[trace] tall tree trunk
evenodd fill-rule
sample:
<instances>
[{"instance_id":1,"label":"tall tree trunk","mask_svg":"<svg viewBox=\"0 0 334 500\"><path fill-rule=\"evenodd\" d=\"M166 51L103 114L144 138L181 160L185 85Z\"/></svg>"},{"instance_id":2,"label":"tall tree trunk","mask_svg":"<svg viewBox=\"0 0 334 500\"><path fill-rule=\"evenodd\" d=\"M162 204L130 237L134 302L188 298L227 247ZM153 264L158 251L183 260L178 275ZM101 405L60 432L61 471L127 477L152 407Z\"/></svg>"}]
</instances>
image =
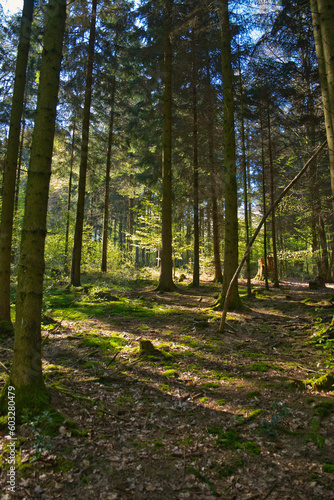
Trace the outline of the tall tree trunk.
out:
<instances>
[{"instance_id":1,"label":"tall tree trunk","mask_svg":"<svg viewBox=\"0 0 334 500\"><path fill-rule=\"evenodd\" d=\"M208 149L210 172L210 185L212 209L212 222L213 244L214 264L215 272L214 281L221 283L223 282L220 253L220 237L218 217L218 208L216 186L216 165L214 157L214 144L215 138L214 119L215 115L214 106L213 92L211 83L209 54L207 51L206 60L206 70L208 93L208 99L209 103L208 110Z\"/></svg>"},{"instance_id":2,"label":"tall tree trunk","mask_svg":"<svg viewBox=\"0 0 334 500\"><path fill-rule=\"evenodd\" d=\"M90 26L90 33L88 51L86 79L85 95L84 104L82 129L81 152L79 179L77 207L74 240L72 255L71 278L71 284L75 286L80 286L81 282L81 261L84 217L84 212L86 188L86 183L88 156L89 138L90 112L92 91L93 71L94 50L96 27L96 18L97 0L92 0L92 8Z\"/></svg>"},{"instance_id":3,"label":"tall tree trunk","mask_svg":"<svg viewBox=\"0 0 334 500\"><path fill-rule=\"evenodd\" d=\"M271 126L270 115L269 104L268 102L267 109L268 133L269 160L270 172L270 186L271 200L271 204L273 204L275 199L274 180L274 167L273 162L272 145ZM275 210L273 209L271 214L272 230L272 237L273 259L273 263L274 267L273 272L274 274L273 279L275 287L279 287L278 273L277 258L276 231L276 227Z\"/></svg>"},{"instance_id":4,"label":"tall tree trunk","mask_svg":"<svg viewBox=\"0 0 334 500\"><path fill-rule=\"evenodd\" d=\"M197 101L197 71L196 44L196 35L193 28L191 35L192 49L192 95L193 117L193 195L194 225L194 255L193 278L192 284L194 287L198 287L200 283L199 246L199 175L198 152L198 124Z\"/></svg>"},{"instance_id":5,"label":"tall tree trunk","mask_svg":"<svg viewBox=\"0 0 334 500\"><path fill-rule=\"evenodd\" d=\"M319 70L319 75L322 98L325 122L327 141L328 146L331 186L333 198L333 210L334 208L334 42L333 38L334 24L334 9L331 1L319 0L310 0L312 16L314 37L317 55Z\"/></svg>"},{"instance_id":6,"label":"tall tree trunk","mask_svg":"<svg viewBox=\"0 0 334 500\"><path fill-rule=\"evenodd\" d=\"M113 141L114 117L115 90L116 86L116 79L113 75L111 86L110 113L107 156L106 173L105 195L104 206L103 235L102 250L102 254L101 271L106 273L107 269L107 245L108 239L109 217L109 208L110 186L111 157L111 153Z\"/></svg>"},{"instance_id":7,"label":"tall tree trunk","mask_svg":"<svg viewBox=\"0 0 334 500\"><path fill-rule=\"evenodd\" d=\"M69 240L70 218L71 203L72 191L73 172L74 162L75 141L76 127L76 119L74 118L72 134L71 150L70 167L70 171L68 189L67 205L66 214L66 229L65 238L64 261L64 267L65 273L68 273L68 252Z\"/></svg>"},{"instance_id":8,"label":"tall tree trunk","mask_svg":"<svg viewBox=\"0 0 334 500\"><path fill-rule=\"evenodd\" d=\"M50 0L47 7L45 32L43 40L43 47L35 122L32 142L25 203L25 211L22 229L18 275L14 352L12 367L10 375L10 385L14 385L16 392L16 408L28 407L37 408L47 404L47 399L42 375L41 354L41 319L44 267L44 255L47 211L55 122L63 39L65 27L66 9L66 0Z\"/></svg>"},{"instance_id":9,"label":"tall tree trunk","mask_svg":"<svg viewBox=\"0 0 334 500\"><path fill-rule=\"evenodd\" d=\"M9 134L2 191L2 204L0 234L0 335L13 332L13 327L10 315L10 273L14 207L17 165L20 140L20 127L23 107L27 65L31 33L31 28L34 4L34 0L25 0L22 13L19 40L16 63L13 96L11 110Z\"/></svg>"},{"instance_id":10,"label":"tall tree trunk","mask_svg":"<svg viewBox=\"0 0 334 500\"><path fill-rule=\"evenodd\" d=\"M237 190L236 167L235 134L234 125L234 106L233 83L233 76L231 52L230 27L229 21L228 0L219 0L219 13L221 32L221 46L222 68L224 121L223 127L224 133L224 156L225 178L225 237L224 260L224 277L221 297L218 305L223 306L228 287L233 276L238 266L238 216L237 212L238 208ZM235 281L232 288L227 306L230 309L239 309L242 305L238 291L238 283Z\"/></svg>"},{"instance_id":11,"label":"tall tree trunk","mask_svg":"<svg viewBox=\"0 0 334 500\"><path fill-rule=\"evenodd\" d=\"M244 195L244 217L246 237L246 248L249 243L249 227L248 204L248 194L247 171L246 146L245 133L244 105L243 100L243 86L241 68L240 53L239 56L239 73L240 95L240 105L241 121L240 125L241 129L241 138L242 160L243 181ZM247 295L249 299L252 295L251 290L250 261L250 256L248 253L246 260L246 267L247 289Z\"/></svg>"},{"instance_id":12,"label":"tall tree trunk","mask_svg":"<svg viewBox=\"0 0 334 500\"><path fill-rule=\"evenodd\" d=\"M162 235L161 258L161 270L157 290L164 291L172 291L176 288L173 279L172 246L172 44L171 40L172 22L172 14L173 0L165 0L165 18L164 63L164 86L163 109L163 147L162 170Z\"/></svg>"},{"instance_id":13,"label":"tall tree trunk","mask_svg":"<svg viewBox=\"0 0 334 500\"><path fill-rule=\"evenodd\" d=\"M23 152L25 133L25 119L23 116L22 123L21 132L21 136L19 150L18 165L17 169L16 184L15 194L14 211L14 215L17 213L19 200L20 186L21 171L22 163ZM24 110L23 108L23 112L24 114Z\"/></svg>"},{"instance_id":14,"label":"tall tree trunk","mask_svg":"<svg viewBox=\"0 0 334 500\"><path fill-rule=\"evenodd\" d=\"M263 214L267 213L266 212L266 194L265 171L265 165L264 142L264 135L262 119L261 120L261 151L262 173L262 190L263 210ZM264 228L263 235L263 239L264 261L264 268L265 286L266 290L269 290L268 280L267 263L267 234L266 221L264 221L263 228Z\"/></svg>"}]
</instances>

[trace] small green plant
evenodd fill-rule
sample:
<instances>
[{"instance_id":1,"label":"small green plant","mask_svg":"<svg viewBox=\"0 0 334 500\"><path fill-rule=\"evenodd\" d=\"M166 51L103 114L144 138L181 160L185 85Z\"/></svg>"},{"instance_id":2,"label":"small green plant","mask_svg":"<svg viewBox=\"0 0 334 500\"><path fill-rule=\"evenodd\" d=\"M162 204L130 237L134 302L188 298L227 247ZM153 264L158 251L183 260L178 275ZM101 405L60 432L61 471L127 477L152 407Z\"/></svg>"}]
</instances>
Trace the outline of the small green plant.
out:
<instances>
[{"instance_id":1,"label":"small green plant","mask_svg":"<svg viewBox=\"0 0 334 500\"><path fill-rule=\"evenodd\" d=\"M166 392L170 392L170 386L167 384L161 384L161 386L160 386L162 390Z\"/></svg>"},{"instance_id":2,"label":"small green plant","mask_svg":"<svg viewBox=\"0 0 334 500\"><path fill-rule=\"evenodd\" d=\"M276 438L277 436L277 430L281 427L283 422L288 416L292 410L288 408L284 407L283 401L278 403L272 403L271 408L271 412L267 412L269 419L262 421L262 426L268 434L269 435Z\"/></svg>"},{"instance_id":3,"label":"small green plant","mask_svg":"<svg viewBox=\"0 0 334 500\"><path fill-rule=\"evenodd\" d=\"M61 422L59 420L59 415L54 413L49 410L45 410L39 415L34 415L29 411L25 411L22 416L22 423L31 428L35 441L35 457L36 459L40 457L44 451L50 450L52 448L52 444L51 440L47 436L47 434L54 434L56 426L57 430Z\"/></svg>"}]
</instances>

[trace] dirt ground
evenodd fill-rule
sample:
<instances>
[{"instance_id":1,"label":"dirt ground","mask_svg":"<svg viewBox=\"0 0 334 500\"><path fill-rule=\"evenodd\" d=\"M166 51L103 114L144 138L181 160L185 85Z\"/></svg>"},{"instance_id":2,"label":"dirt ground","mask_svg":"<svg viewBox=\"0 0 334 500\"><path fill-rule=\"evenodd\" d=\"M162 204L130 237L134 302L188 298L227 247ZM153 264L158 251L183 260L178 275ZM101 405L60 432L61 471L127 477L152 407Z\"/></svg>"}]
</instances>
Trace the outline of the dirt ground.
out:
<instances>
[{"instance_id":1,"label":"dirt ground","mask_svg":"<svg viewBox=\"0 0 334 500\"><path fill-rule=\"evenodd\" d=\"M149 286L115 292L99 297L110 310L109 315L78 320L64 318L55 328L43 331L43 361L46 385L50 390L52 405L67 418L53 437L40 433L40 421L26 418L26 423L17 428L15 495L8 492L8 441L5 430L0 436L2 466L0 480L2 491L1 498L134 500L205 499L223 498L227 500L276 499L334 499L334 393L319 392L309 384L303 391L295 381L302 379L315 379L326 371L327 354L311 341L314 334L333 317L333 288L311 291L305 283L282 282L280 288L267 292L257 283L252 299L242 298L246 308L239 313L228 313L226 333L218 334L220 313L211 310L220 287L207 281L200 288L192 289L183 284L177 293L158 293ZM117 312L117 300L125 297L131 303L145 304L135 313ZM12 352L11 340L0 343L0 361L9 369ZM157 350L146 355L139 355L139 339L149 339ZM113 349L105 349L105 343L115 337L119 344Z\"/></svg>"}]
</instances>

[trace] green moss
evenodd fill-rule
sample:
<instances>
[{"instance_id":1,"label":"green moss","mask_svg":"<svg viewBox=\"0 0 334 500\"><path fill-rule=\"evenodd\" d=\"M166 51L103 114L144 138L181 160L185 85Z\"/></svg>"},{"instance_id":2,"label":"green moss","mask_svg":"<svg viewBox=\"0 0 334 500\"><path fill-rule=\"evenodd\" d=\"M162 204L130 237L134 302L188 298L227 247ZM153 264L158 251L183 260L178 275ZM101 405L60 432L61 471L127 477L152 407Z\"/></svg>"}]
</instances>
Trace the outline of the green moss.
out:
<instances>
[{"instance_id":1,"label":"green moss","mask_svg":"<svg viewBox=\"0 0 334 500\"><path fill-rule=\"evenodd\" d=\"M96 347L106 352L109 351L119 351L126 345L127 341L123 337L118 334L113 334L110 336L101 336L94 333L89 333L91 334L86 334L86 338L80 342L79 347Z\"/></svg>"},{"instance_id":2,"label":"green moss","mask_svg":"<svg viewBox=\"0 0 334 500\"><path fill-rule=\"evenodd\" d=\"M18 417L17 423L19 423L20 416L26 409L37 415L44 410L54 411L50 404L48 394L45 388L43 380L39 385L33 384L19 388L16 387L14 392L15 396L15 410ZM0 411L1 415L5 415L7 413L8 401L8 387L10 387L10 381L8 381L0 393Z\"/></svg>"},{"instance_id":3,"label":"green moss","mask_svg":"<svg viewBox=\"0 0 334 500\"><path fill-rule=\"evenodd\" d=\"M209 389L219 388L220 386L220 384L219 383L211 382L208 382L200 384L200 387L204 388Z\"/></svg>"},{"instance_id":4,"label":"green moss","mask_svg":"<svg viewBox=\"0 0 334 500\"><path fill-rule=\"evenodd\" d=\"M56 471L63 472L68 472L74 469L75 467L75 463L71 460L63 459L65 460L58 460L58 462L56 466Z\"/></svg>"},{"instance_id":5,"label":"green moss","mask_svg":"<svg viewBox=\"0 0 334 500\"><path fill-rule=\"evenodd\" d=\"M169 370L165 370L161 375L163 376L172 378L173 377L177 377L178 375L177 371L173 369L167 369Z\"/></svg>"},{"instance_id":6,"label":"green moss","mask_svg":"<svg viewBox=\"0 0 334 500\"><path fill-rule=\"evenodd\" d=\"M250 363L249 370L253 371L266 372L270 370L271 368L271 366L264 362L255 362L251 364Z\"/></svg>"},{"instance_id":7,"label":"green moss","mask_svg":"<svg viewBox=\"0 0 334 500\"><path fill-rule=\"evenodd\" d=\"M334 412L334 402L329 400L327 401L323 401L316 404L313 411L314 415L323 418L329 415Z\"/></svg>"},{"instance_id":8,"label":"green moss","mask_svg":"<svg viewBox=\"0 0 334 500\"><path fill-rule=\"evenodd\" d=\"M209 433L217 436L215 444L220 448L227 449L241 449L243 448L240 437L237 433L232 430L223 431L221 428L213 427L208 427L208 431Z\"/></svg>"},{"instance_id":9,"label":"green moss","mask_svg":"<svg viewBox=\"0 0 334 500\"><path fill-rule=\"evenodd\" d=\"M321 449L324 447L325 443L325 438L321 435L316 432L311 432L307 435L306 439L306 443L310 440L312 440L316 446L320 449Z\"/></svg>"},{"instance_id":10,"label":"green moss","mask_svg":"<svg viewBox=\"0 0 334 500\"><path fill-rule=\"evenodd\" d=\"M207 403L208 401L208 397L201 397L200 399L199 397L199 402L203 403Z\"/></svg>"},{"instance_id":11,"label":"green moss","mask_svg":"<svg viewBox=\"0 0 334 500\"><path fill-rule=\"evenodd\" d=\"M169 385L167 384L161 384L161 386L160 386L162 390L166 392L170 392L170 390L171 390Z\"/></svg>"},{"instance_id":12,"label":"green moss","mask_svg":"<svg viewBox=\"0 0 334 500\"><path fill-rule=\"evenodd\" d=\"M255 442L251 441L245 441L244 446L245 450L250 454L254 456L259 455L261 454L261 450L260 448Z\"/></svg>"},{"instance_id":13,"label":"green moss","mask_svg":"<svg viewBox=\"0 0 334 500\"><path fill-rule=\"evenodd\" d=\"M224 406L226 404L226 400L224 399L220 399L216 401L216 404L219 406Z\"/></svg>"},{"instance_id":14,"label":"green moss","mask_svg":"<svg viewBox=\"0 0 334 500\"><path fill-rule=\"evenodd\" d=\"M261 396L261 393L257 390L253 391L252 391L246 394L247 397L251 399L257 398Z\"/></svg>"},{"instance_id":15,"label":"green moss","mask_svg":"<svg viewBox=\"0 0 334 500\"><path fill-rule=\"evenodd\" d=\"M325 463L323 466L323 471L329 473L334 474L334 464L329 463Z\"/></svg>"}]
</instances>

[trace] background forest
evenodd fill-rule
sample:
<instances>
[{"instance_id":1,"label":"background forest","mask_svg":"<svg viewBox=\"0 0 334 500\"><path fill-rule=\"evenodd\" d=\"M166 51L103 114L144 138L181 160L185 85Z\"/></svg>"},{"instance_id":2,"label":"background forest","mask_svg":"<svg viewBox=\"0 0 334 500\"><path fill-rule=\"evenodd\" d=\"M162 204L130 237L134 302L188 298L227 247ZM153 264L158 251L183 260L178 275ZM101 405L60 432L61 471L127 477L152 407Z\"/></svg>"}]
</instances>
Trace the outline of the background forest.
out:
<instances>
[{"instance_id":1,"label":"background forest","mask_svg":"<svg viewBox=\"0 0 334 500\"><path fill-rule=\"evenodd\" d=\"M334 125L334 9L328 0L293 1L163 0L151 1L103 0L24 0L22 14L8 13L0 3L0 203L0 483L6 500L14 493L23 498L142 499L304 499L333 498L334 482L334 334L332 269L333 265Z\"/></svg>"},{"instance_id":2,"label":"background forest","mask_svg":"<svg viewBox=\"0 0 334 500\"><path fill-rule=\"evenodd\" d=\"M134 3L123 1L98 2L92 76L89 137L83 232L82 270L103 269L112 272L132 266L158 266L160 261L162 184L161 171L163 130L164 46L164 26L163 11L159 2ZM239 249L240 255L246 246L246 239L276 196L301 167L325 136L323 113L309 2L245 2L230 3L231 42L234 83ZM214 262L218 263L224 250L225 200L221 43L219 17L213 5L201 1L175 2L173 6L172 116L173 214L173 257L175 266L192 274L194 261L194 227L198 226L197 244L199 248L200 271L221 279L219 265L214 276ZM70 270L78 192L91 6L89 2L69 3L61 74L47 223L48 227L45 256L47 272L66 274ZM328 161L326 153L318 160L278 208L266 226L264 238L259 238L251 251L250 276L256 276L258 257L276 254L279 276L307 279L319 274L330 281L333 219ZM12 264L16 270L41 60L44 9L42 1L35 6L23 108L16 190ZM9 16L1 9L1 37L0 170L4 171L20 20L20 14Z\"/></svg>"}]
</instances>

